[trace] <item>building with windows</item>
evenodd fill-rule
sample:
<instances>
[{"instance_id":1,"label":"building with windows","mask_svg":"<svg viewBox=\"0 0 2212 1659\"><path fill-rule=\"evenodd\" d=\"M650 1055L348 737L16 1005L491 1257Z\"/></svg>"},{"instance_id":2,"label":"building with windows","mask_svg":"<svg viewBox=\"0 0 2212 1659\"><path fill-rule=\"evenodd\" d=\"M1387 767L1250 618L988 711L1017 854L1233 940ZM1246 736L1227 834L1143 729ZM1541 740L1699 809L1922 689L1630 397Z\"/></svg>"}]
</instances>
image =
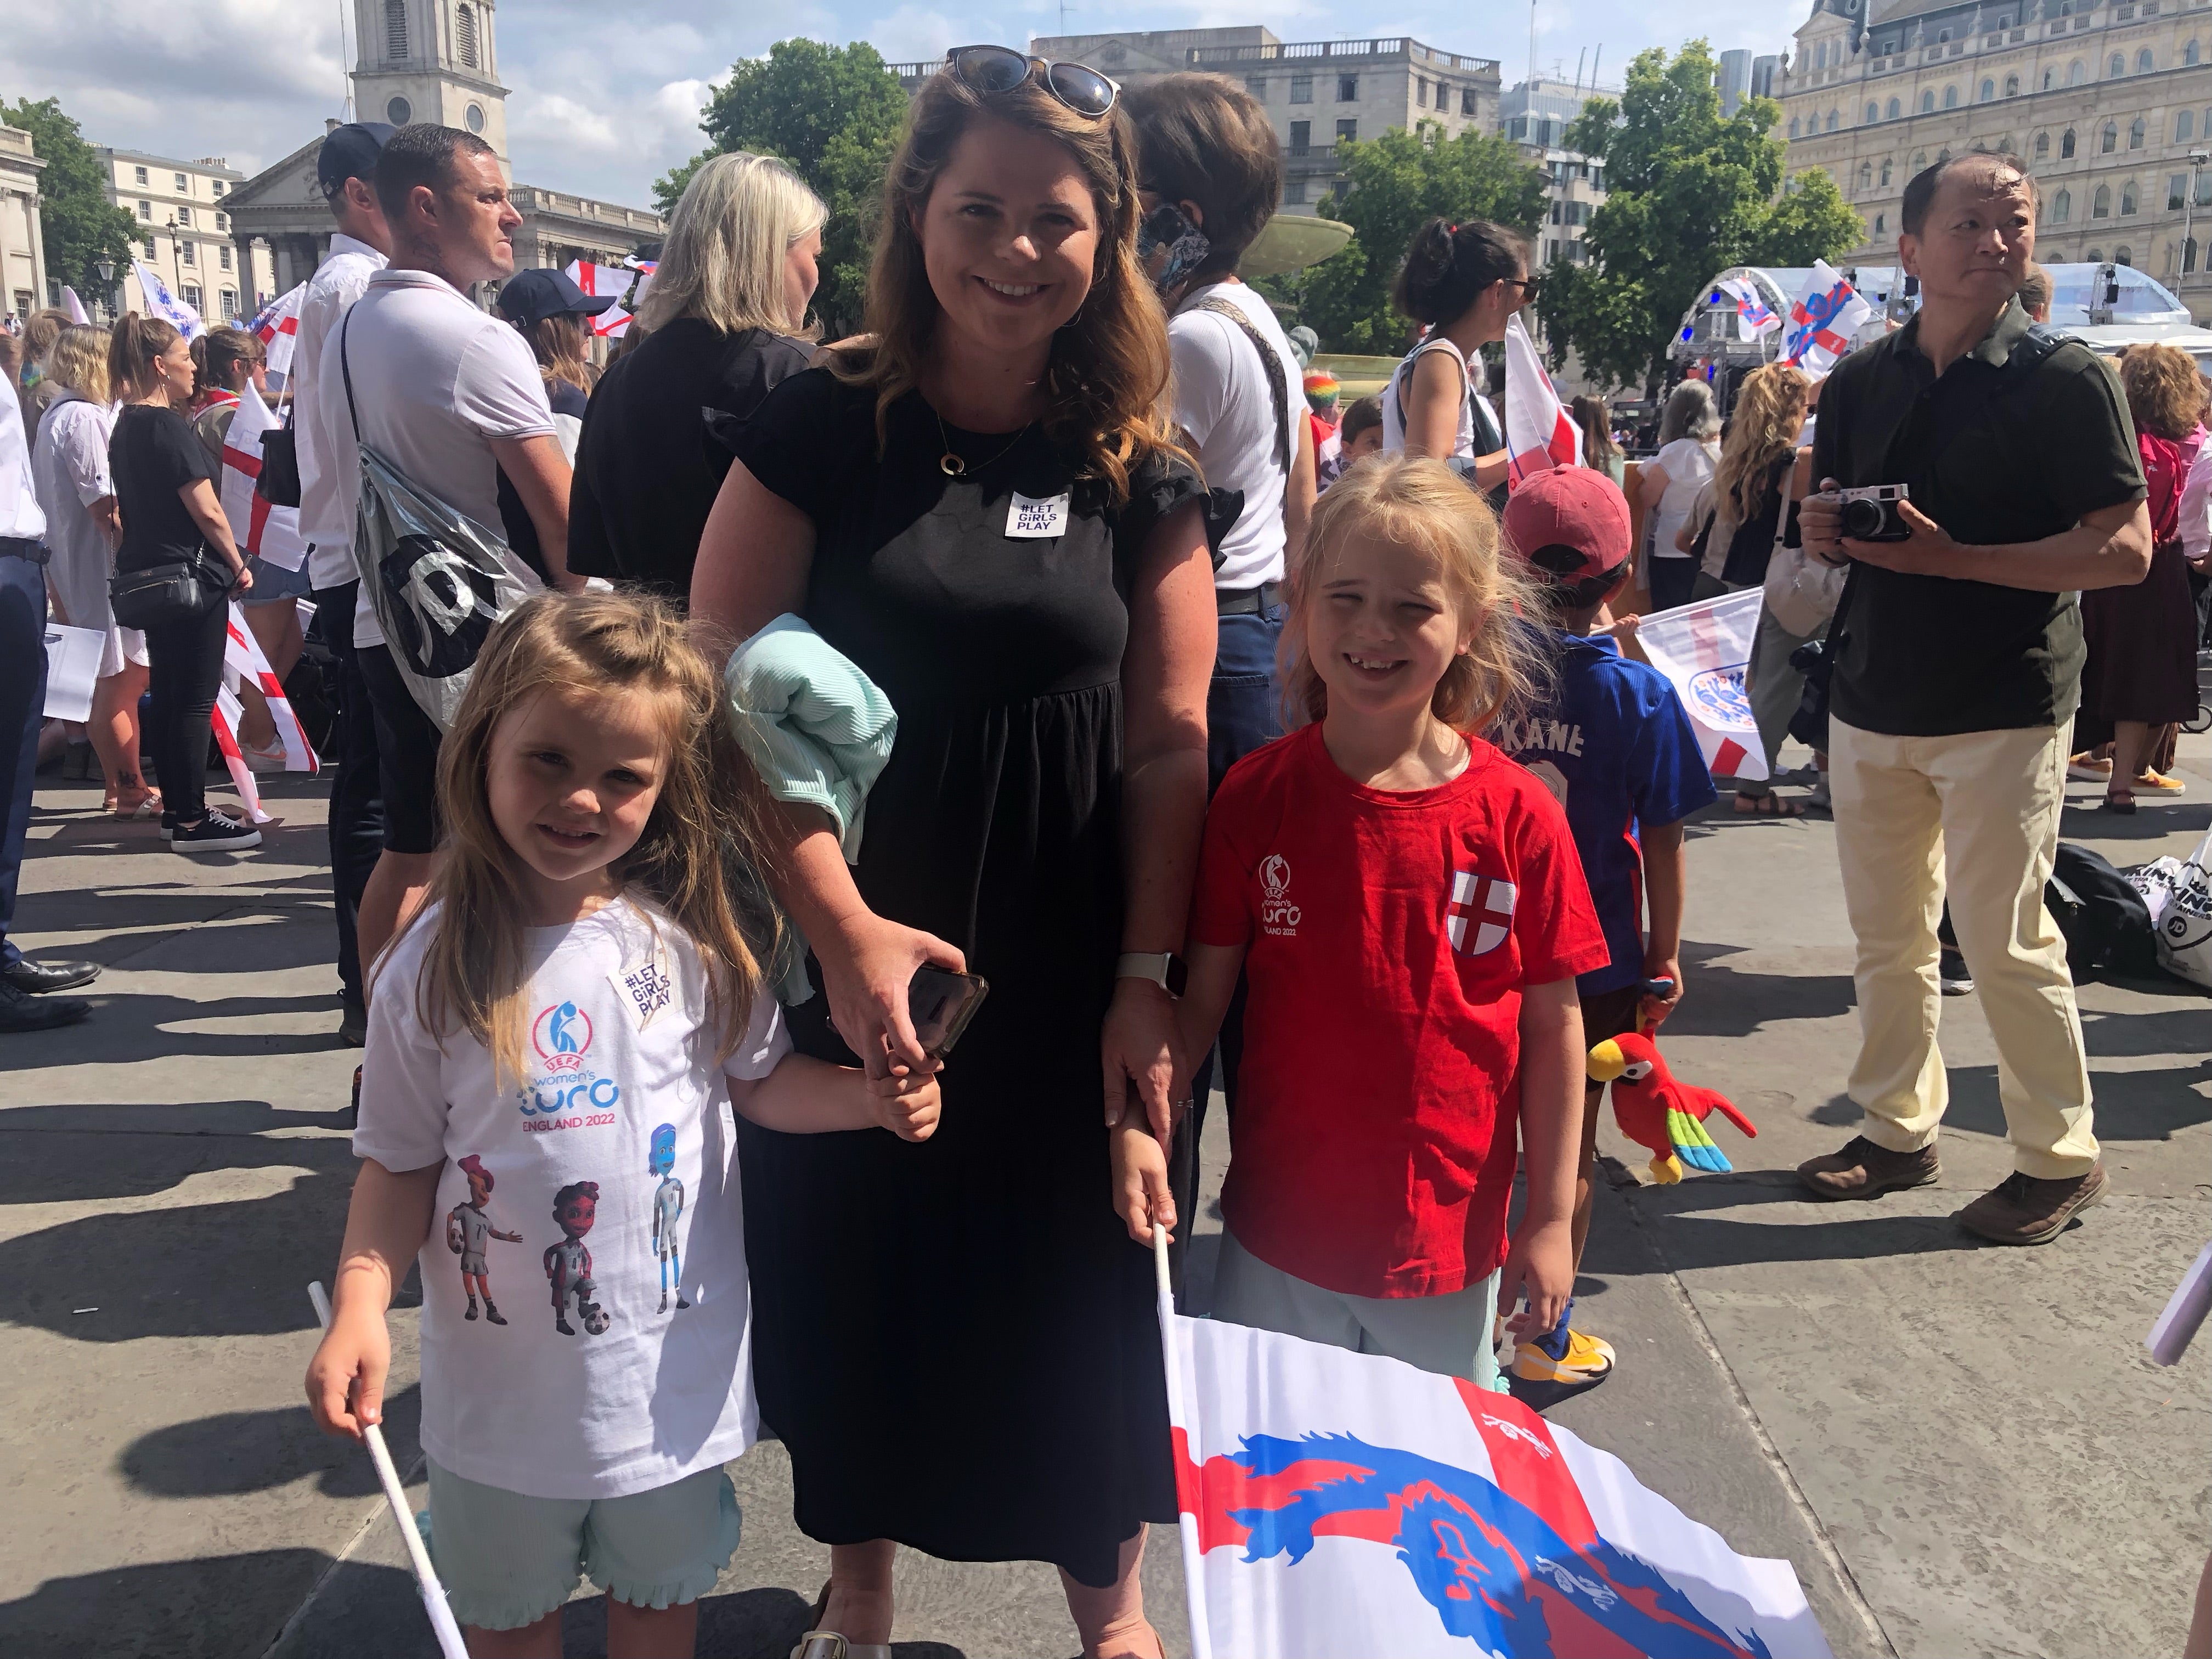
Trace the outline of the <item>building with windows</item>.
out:
<instances>
[{"instance_id":1,"label":"building with windows","mask_svg":"<svg viewBox=\"0 0 2212 1659\"><path fill-rule=\"evenodd\" d=\"M58 289L49 290L40 218L40 176L46 163L36 155L31 133L0 125L0 309L18 319L58 298Z\"/></svg>"},{"instance_id":2,"label":"building with windows","mask_svg":"<svg viewBox=\"0 0 2212 1659\"><path fill-rule=\"evenodd\" d=\"M1547 221L1539 229L1533 261L1539 265L1561 260L1577 264L1586 259L1583 237L1593 210L1605 200L1602 164L1562 145L1564 133L1591 97L1620 98L1620 89L1539 77L1517 84L1500 94L1499 131L1519 148L1523 156L1547 175Z\"/></svg>"},{"instance_id":3,"label":"building with windows","mask_svg":"<svg viewBox=\"0 0 2212 1659\"><path fill-rule=\"evenodd\" d=\"M464 128L484 138L507 168L504 86L497 79L496 33L492 0L356 0L354 103L361 118L398 125L429 122ZM316 162L323 137L319 135L229 193L231 234L241 251L250 246L264 250L271 266L270 297L307 279L326 254L335 224L316 183ZM658 213L528 184L511 183L511 199L524 220L513 236L518 268L563 266L574 260L611 264L664 234Z\"/></svg>"},{"instance_id":4,"label":"building with windows","mask_svg":"<svg viewBox=\"0 0 2212 1659\"><path fill-rule=\"evenodd\" d=\"M138 222L136 255L159 276L172 291L213 325L249 317L271 292L274 270L268 249L234 241L229 198L246 176L219 156L189 161L98 145L94 149L106 173L111 200ZM134 279L126 272L117 273L123 309L146 309ZM113 308L117 294L97 296Z\"/></svg>"},{"instance_id":5,"label":"building with windows","mask_svg":"<svg viewBox=\"0 0 2212 1659\"><path fill-rule=\"evenodd\" d=\"M1498 61L1441 51L1405 37L1285 43L1261 26L1036 38L1029 49L1036 57L1084 62L1129 88L1179 72L1201 70L1239 78L1266 108L1283 144L1285 211L1308 214L1341 177L1336 143L1427 121L1437 123L1449 138L1469 129L1487 132L1497 128L1500 82ZM941 65L941 59L890 65L910 94Z\"/></svg>"},{"instance_id":6,"label":"building with windows","mask_svg":"<svg viewBox=\"0 0 2212 1659\"><path fill-rule=\"evenodd\" d=\"M1977 149L2012 154L2036 177L2044 200L2036 249L2042 263L2116 261L2140 267L2178 291L2199 321L2212 315L2212 290L2201 255L2212 214L2212 0L1991 0L1934 6L1898 3L1861 15L1870 0L1820 0L1796 33L1797 49L1777 82L1793 173L1816 165L1829 172L1865 223L1865 240L1848 256L1852 261L1893 258L1903 188L1916 172L1944 156Z\"/></svg>"}]
</instances>

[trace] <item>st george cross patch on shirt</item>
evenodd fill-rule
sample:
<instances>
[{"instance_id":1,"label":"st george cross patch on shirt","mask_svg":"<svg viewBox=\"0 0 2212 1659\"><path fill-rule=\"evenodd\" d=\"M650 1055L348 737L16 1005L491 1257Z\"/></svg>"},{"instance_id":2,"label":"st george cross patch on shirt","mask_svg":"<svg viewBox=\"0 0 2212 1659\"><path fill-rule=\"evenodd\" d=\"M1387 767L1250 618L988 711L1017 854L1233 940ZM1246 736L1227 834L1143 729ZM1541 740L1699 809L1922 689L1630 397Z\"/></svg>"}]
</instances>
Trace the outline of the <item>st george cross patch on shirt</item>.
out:
<instances>
[{"instance_id":1,"label":"st george cross patch on shirt","mask_svg":"<svg viewBox=\"0 0 2212 1659\"><path fill-rule=\"evenodd\" d=\"M1447 934L1452 948L1462 955L1478 956L1486 954L1502 944L1509 934L1517 891L1514 884L1498 878L1482 876L1474 871L1455 870L1447 911Z\"/></svg>"}]
</instances>

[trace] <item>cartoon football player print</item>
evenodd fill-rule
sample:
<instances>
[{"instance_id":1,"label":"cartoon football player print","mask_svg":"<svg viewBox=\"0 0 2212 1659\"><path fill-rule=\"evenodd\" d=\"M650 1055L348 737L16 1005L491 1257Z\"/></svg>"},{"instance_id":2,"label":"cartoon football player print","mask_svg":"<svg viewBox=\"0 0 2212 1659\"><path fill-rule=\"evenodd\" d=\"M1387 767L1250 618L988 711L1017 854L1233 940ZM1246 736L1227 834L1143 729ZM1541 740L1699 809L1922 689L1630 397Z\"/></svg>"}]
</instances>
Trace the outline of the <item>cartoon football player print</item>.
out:
<instances>
[{"instance_id":1,"label":"cartoon football player print","mask_svg":"<svg viewBox=\"0 0 2212 1659\"><path fill-rule=\"evenodd\" d=\"M458 1166L465 1176L470 1197L448 1212L447 1231L447 1248L459 1256L459 1268L467 1300L465 1321L478 1319L477 1297L481 1294L484 1316L491 1324L506 1325L508 1322L498 1312L489 1288L486 1249L487 1241L522 1242L521 1233L500 1231L490 1222L483 1206L495 1185L492 1175L482 1166L478 1155L471 1154L459 1160Z\"/></svg>"},{"instance_id":2,"label":"cartoon football player print","mask_svg":"<svg viewBox=\"0 0 2212 1659\"><path fill-rule=\"evenodd\" d=\"M550 1285L556 1331L572 1336L577 1333L566 1319L570 1298L587 1334L601 1334L608 1328L610 1316L593 1300L597 1288L592 1275L592 1256L581 1240L595 1224L599 1183L581 1181L562 1188L555 1195L553 1218L564 1236L562 1242L546 1248L543 1264Z\"/></svg>"},{"instance_id":3,"label":"cartoon football player print","mask_svg":"<svg viewBox=\"0 0 2212 1659\"><path fill-rule=\"evenodd\" d=\"M648 1162L648 1174L661 1176L653 1200L653 1242L660 1266L661 1295L659 1311L666 1312L672 1279L675 1286L678 1310L692 1305L682 1295L679 1225L686 1197L682 1182L672 1174L675 1158L676 1130L672 1124L664 1123L652 1131Z\"/></svg>"}]
</instances>

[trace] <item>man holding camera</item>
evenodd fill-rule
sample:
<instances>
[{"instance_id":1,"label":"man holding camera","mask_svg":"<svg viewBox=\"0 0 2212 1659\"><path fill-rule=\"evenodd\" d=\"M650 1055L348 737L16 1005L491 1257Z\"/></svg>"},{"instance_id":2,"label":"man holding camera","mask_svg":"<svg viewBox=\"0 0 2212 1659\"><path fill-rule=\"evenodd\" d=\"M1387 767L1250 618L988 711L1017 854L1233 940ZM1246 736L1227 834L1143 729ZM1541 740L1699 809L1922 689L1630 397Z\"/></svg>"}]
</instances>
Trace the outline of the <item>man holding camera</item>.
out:
<instances>
[{"instance_id":1,"label":"man holding camera","mask_svg":"<svg viewBox=\"0 0 2212 1659\"><path fill-rule=\"evenodd\" d=\"M2067 752L2084 653L2078 590L2137 582L2148 569L2151 547L2136 437L2116 375L2084 346L2034 330L2016 297L2032 258L2039 198L2033 180L2003 155L1973 153L1936 163L1910 181L1902 204L1899 260L1921 283L1922 310L1899 331L1843 359L1826 386L1813 462L1823 486L1801 509L1803 544L1819 557L1854 565L1834 627L1829 771L1844 896L1857 946L1855 975L1863 1041L1847 1091L1865 1114L1861 1133L1839 1152L1800 1165L1800 1180L1822 1198L1872 1198L1940 1178L1936 1139L1948 1091L1938 1045L1937 918L1945 899L1999 1051L2000 1090L2017 1173L1958 1213L1964 1226L1998 1243L2045 1243L2105 1194L2081 1029L2062 938L2041 902L2057 838ZM1883 520L1872 541L1844 533L1848 499L1838 489L1903 484L1907 498L1850 514L1854 531Z\"/></svg>"}]
</instances>

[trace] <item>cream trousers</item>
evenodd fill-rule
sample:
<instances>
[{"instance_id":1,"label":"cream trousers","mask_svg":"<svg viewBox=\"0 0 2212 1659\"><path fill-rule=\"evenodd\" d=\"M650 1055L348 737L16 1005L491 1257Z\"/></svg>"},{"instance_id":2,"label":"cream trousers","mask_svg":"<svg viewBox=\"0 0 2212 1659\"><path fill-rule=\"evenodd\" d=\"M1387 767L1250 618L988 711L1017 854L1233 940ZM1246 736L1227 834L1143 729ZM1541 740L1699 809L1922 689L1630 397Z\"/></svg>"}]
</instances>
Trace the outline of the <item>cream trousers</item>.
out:
<instances>
[{"instance_id":1,"label":"cream trousers","mask_svg":"<svg viewBox=\"0 0 2212 1659\"><path fill-rule=\"evenodd\" d=\"M1867 732L1831 719L1830 780L1844 899L1856 942L1855 976L1863 1040L1847 1091L1865 1114L1864 1137L1895 1152L1916 1151L1933 1142L1948 1103L1948 1080L1939 1048L1938 921L1948 888L1953 926L1998 1050L2000 1096L2018 1170L2044 1179L2084 1175L2099 1157L2081 1030L2063 939L2042 901L2057 840L2067 754L2067 727L1990 731L1940 737L1896 737Z\"/></svg>"}]
</instances>

